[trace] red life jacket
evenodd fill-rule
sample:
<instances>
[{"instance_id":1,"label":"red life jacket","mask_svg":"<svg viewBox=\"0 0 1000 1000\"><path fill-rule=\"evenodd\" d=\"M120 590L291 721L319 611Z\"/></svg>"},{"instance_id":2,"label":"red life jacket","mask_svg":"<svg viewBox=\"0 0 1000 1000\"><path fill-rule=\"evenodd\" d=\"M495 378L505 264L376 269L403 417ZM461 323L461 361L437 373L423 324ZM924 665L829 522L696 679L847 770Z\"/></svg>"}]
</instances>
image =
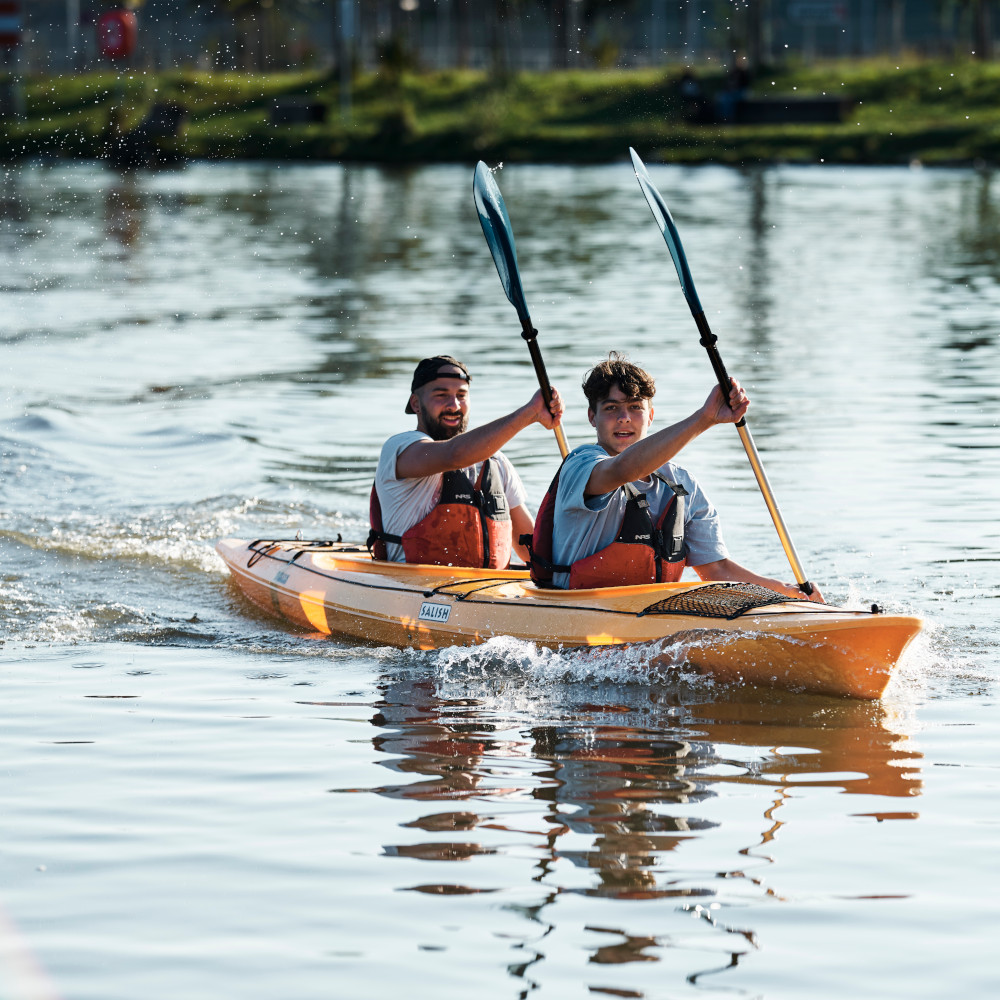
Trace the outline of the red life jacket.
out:
<instances>
[{"instance_id":1,"label":"red life jacket","mask_svg":"<svg viewBox=\"0 0 1000 1000\"><path fill-rule=\"evenodd\" d=\"M386 533L383 529L381 505L374 484L370 496L370 532L366 544L376 559L387 559L386 542L402 545L405 562L466 567L505 568L509 565L512 548L512 529L509 507L495 459L485 461L475 486L463 471L454 470L443 473L441 495L436 505L425 517L399 536Z\"/></svg>"},{"instance_id":2,"label":"red life jacket","mask_svg":"<svg viewBox=\"0 0 1000 1000\"><path fill-rule=\"evenodd\" d=\"M657 473L653 474L670 488L673 494L654 526L646 497L630 483L623 486L628 499L616 540L592 555L577 560L567 566L554 564L552 560L554 511L559 479L558 471L539 507L532 536L521 536L520 542L528 547L530 555L529 570L535 585L551 587L554 573L569 573L568 589L631 585L658 582L673 582L679 579L685 566L684 519L684 497L688 493L682 486L670 482Z\"/></svg>"}]
</instances>

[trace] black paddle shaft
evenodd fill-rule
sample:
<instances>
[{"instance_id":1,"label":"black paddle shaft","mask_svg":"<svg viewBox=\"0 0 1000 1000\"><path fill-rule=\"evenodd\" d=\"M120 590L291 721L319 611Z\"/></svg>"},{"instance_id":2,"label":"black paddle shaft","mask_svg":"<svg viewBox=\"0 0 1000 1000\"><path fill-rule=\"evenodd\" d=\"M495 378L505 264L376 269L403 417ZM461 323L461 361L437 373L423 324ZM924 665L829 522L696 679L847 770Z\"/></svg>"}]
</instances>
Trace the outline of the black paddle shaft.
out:
<instances>
[{"instance_id":1,"label":"black paddle shaft","mask_svg":"<svg viewBox=\"0 0 1000 1000\"><path fill-rule=\"evenodd\" d=\"M473 190L477 213L507 298L515 308L522 327L521 336L526 342L543 399L547 407L551 406L552 390L537 341L538 333L531 321L520 278L512 228L503 198L490 169L481 160L475 168ZM553 429L561 455L565 458L570 451L561 425L556 425Z\"/></svg>"},{"instance_id":2,"label":"black paddle shaft","mask_svg":"<svg viewBox=\"0 0 1000 1000\"><path fill-rule=\"evenodd\" d=\"M551 386L537 340L538 331L534 329L529 319L522 319L522 337L526 342L530 356L542 394L547 406L551 404L552 398Z\"/></svg>"},{"instance_id":3,"label":"black paddle shaft","mask_svg":"<svg viewBox=\"0 0 1000 1000\"><path fill-rule=\"evenodd\" d=\"M642 161L634 149L630 148L630 154L638 182L668 248L690 310L700 334L700 341L707 351L725 401L727 402L732 388L731 381L716 346L717 337L712 333L696 290L678 232L666 203L652 182ZM807 595L813 594L814 587L807 579L779 510L748 426L744 417L736 425L750 463L799 587Z\"/></svg>"},{"instance_id":4,"label":"black paddle shaft","mask_svg":"<svg viewBox=\"0 0 1000 1000\"><path fill-rule=\"evenodd\" d=\"M727 405L732 387L731 380L717 347L718 338L711 330L704 311L692 312L693 317L700 334L700 343L705 348ZM747 418L743 417L735 426L739 427L744 426Z\"/></svg>"}]
</instances>

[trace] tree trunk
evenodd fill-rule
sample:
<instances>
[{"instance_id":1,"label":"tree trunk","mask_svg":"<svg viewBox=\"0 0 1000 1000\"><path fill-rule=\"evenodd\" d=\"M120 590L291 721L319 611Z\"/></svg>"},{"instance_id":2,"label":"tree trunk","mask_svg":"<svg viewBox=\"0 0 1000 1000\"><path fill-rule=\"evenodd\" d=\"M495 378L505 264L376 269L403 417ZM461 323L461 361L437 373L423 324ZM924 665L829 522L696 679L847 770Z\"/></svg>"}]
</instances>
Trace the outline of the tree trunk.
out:
<instances>
[{"instance_id":1,"label":"tree trunk","mask_svg":"<svg viewBox=\"0 0 1000 1000\"><path fill-rule=\"evenodd\" d=\"M574 0L551 0L550 7L550 12L552 35L552 45L551 62L553 67L559 69L567 69L569 50L568 13L567 4Z\"/></svg>"},{"instance_id":2,"label":"tree trunk","mask_svg":"<svg viewBox=\"0 0 1000 1000\"><path fill-rule=\"evenodd\" d=\"M991 0L975 0L973 7L973 52L977 60L992 60L993 50L991 15Z\"/></svg>"},{"instance_id":3,"label":"tree trunk","mask_svg":"<svg viewBox=\"0 0 1000 1000\"><path fill-rule=\"evenodd\" d=\"M856 52L865 56L871 56L876 50L876 23L875 0L862 0L859 19Z\"/></svg>"},{"instance_id":4,"label":"tree trunk","mask_svg":"<svg viewBox=\"0 0 1000 1000\"><path fill-rule=\"evenodd\" d=\"M253 47L251 35L252 25L247 17L241 16L235 24L236 48L237 57L235 66L241 71L248 72L253 71Z\"/></svg>"},{"instance_id":5,"label":"tree trunk","mask_svg":"<svg viewBox=\"0 0 1000 1000\"><path fill-rule=\"evenodd\" d=\"M397 38L401 34L403 13L398 0L390 0L388 6L388 10L390 30L390 37Z\"/></svg>"},{"instance_id":6,"label":"tree trunk","mask_svg":"<svg viewBox=\"0 0 1000 1000\"><path fill-rule=\"evenodd\" d=\"M456 23L455 35L456 39L456 63L459 68L468 68L470 64L471 48L470 0L453 0Z\"/></svg>"},{"instance_id":7,"label":"tree trunk","mask_svg":"<svg viewBox=\"0 0 1000 1000\"><path fill-rule=\"evenodd\" d=\"M699 19L700 8L696 0L686 0L684 15L684 39L685 57L689 62L693 62L698 58L701 48L701 27Z\"/></svg>"},{"instance_id":8,"label":"tree trunk","mask_svg":"<svg viewBox=\"0 0 1000 1000\"><path fill-rule=\"evenodd\" d=\"M763 9L769 5L768 0L751 0L746 9L746 50L749 69L751 73L756 73L762 65L770 61L769 48L765 43L765 34L769 12Z\"/></svg>"},{"instance_id":9,"label":"tree trunk","mask_svg":"<svg viewBox=\"0 0 1000 1000\"><path fill-rule=\"evenodd\" d=\"M489 5L486 10L486 17L488 26L491 66L494 74L499 77L505 77L509 72L507 45L507 17L508 11L507 0L494 0L493 4Z\"/></svg>"},{"instance_id":10,"label":"tree trunk","mask_svg":"<svg viewBox=\"0 0 1000 1000\"><path fill-rule=\"evenodd\" d=\"M332 18L334 41L334 50L338 72L342 80L345 73L350 74L353 69L353 59L354 39L357 33L357 27L355 20L354 0L335 0L332 11Z\"/></svg>"},{"instance_id":11,"label":"tree trunk","mask_svg":"<svg viewBox=\"0 0 1000 1000\"><path fill-rule=\"evenodd\" d=\"M890 50L893 57L901 54L903 46L904 30L904 0L890 0L889 10L890 22Z\"/></svg>"},{"instance_id":12,"label":"tree trunk","mask_svg":"<svg viewBox=\"0 0 1000 1000\"><path fill-rule=\"evenodd\" d=\"M339 84L340 109L342 118L350 119L352 107L352 88L355 58L355 39L358 33L358 26L355 22L354 0L337 0L334 10L336 67Z\"/></svg>"}]
</instances>

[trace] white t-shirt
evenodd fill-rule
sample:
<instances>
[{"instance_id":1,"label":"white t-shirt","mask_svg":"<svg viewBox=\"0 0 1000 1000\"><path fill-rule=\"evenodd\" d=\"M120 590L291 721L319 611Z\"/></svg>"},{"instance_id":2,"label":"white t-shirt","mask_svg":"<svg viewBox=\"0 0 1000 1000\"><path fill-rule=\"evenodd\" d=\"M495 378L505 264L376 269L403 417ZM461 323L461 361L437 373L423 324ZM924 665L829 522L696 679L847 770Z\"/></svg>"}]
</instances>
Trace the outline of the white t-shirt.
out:
<instances>
[{"instance_id":1,"label":"white t-shirt","mask_svg":"<svg viewBox=\"0 0 1000 1000\"><path fill-rule=\"evenodd\" d=\"M561 469L553 522L553 563L565 566L597 552L614 542L620 529L627 502L627 494L620 488L600 496L585 497L584 491L595 465L612 457L597 443L580 446L569 454ZM686 489L684 530L688 565L697 566L728 558L718 513L694 478L682 468L667 462L657 470L667 481L680 485ZM636 481L631 484L647 497L651 519L655 523L674 494L659 478L653 476L649 479ZM564 588L568 586L569 574L554 574L553 585Z\"/></svg>"},{"instance_id":2,"label":"white t-shirt","mask_svg":"<svg viewBox=\"0 0 1000 1000\"><path fill-rule=\"evenodd\" d=\"M428 515L437 504L441 494L443 474L411 479L399 479L396 475L396 465L399 455L415 442L432 439L424 432L413 430L395 435L387 440L383 446L376 471L375 484L381 507L384 532L399 536ZM493 456L498 465L501 485L511 510L526 503L527 496L517 472L500 451ZM390 561L404 562L405 558L401 545L387 542L387 556ZM462 470L474 484L477 480L482 468L482 462Z\"/></svg>"}]
</instances>

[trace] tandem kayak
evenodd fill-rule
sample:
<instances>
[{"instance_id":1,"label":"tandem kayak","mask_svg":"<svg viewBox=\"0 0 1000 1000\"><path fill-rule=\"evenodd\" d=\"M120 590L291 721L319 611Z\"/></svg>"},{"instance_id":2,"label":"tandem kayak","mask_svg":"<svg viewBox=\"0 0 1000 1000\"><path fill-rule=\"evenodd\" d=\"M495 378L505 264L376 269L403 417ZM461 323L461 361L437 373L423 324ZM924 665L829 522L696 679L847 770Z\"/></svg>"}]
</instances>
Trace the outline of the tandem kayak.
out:
<instances>
[{"instance_id":1,"label":"tandem kayak","mask_svg":"<svg viewBox=\"0 0 1000 1000\"><path fill-rule=\"evenodd\" d=\"M918 617L849 610L785 596L758 586L743 583L685 582L567 591L535 587L527 572L393 563L373 559L365 549L338 542L223 539L216 546L240 592L262 610L305 630L376 644L427 649L481 643L495 636L509 636L557 649L660 642L669 663L680 662L726 683L749 683L797 691L870 699L880 698L901 655L923 625Z\"/></svg>"}]
</instances>

